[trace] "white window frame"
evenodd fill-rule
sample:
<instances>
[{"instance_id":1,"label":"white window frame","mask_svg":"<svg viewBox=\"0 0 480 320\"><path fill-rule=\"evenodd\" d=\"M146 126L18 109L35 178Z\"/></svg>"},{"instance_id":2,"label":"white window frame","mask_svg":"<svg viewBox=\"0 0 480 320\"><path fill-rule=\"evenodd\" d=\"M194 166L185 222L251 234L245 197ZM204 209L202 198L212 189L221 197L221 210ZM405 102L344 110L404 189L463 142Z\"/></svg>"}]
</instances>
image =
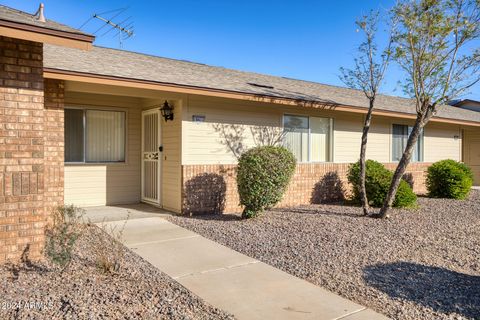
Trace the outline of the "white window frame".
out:
<instances>
[{"instance_id":1,"label":"white window frame","mask_svg":"<svg viewBox=\"0 0 480 320\"><path fill-rule=\"evenodd\" d=\"M314 116L302 114L288 113L284 113L281 120L282 128L283 132L285 132L285 117L289 116L300 117L306 117L308 122L308 145L307 154L308 160L300 162L299 163L334 163L334 145L333 147L334 139L334 118L330 117L323 116ZM328 142L329 144L328 149L329 153L327 161L311 161L311 133L310 118L313 117L321 118L325 119L329 119L329 137Z\"/></svg>"},{"instance_id":2,"label":"white window frame","mask_svg":"<svg viewBox=\"0 0 480 320\"><path fill-rule=\"evenodd\" d=\"M128 110L124 108L95 106L75 105L71 105L65 106L64 110L72 109L75 110L83 110L83 139L84 143L83 148L83 161L75 161L69 162L65 161L65 154L64 157L64 161L65 165L96 165L94 164L123 165L128 164L128 121L129 117ZM86 161L86 135L87 131L86 118L86 110L98 111L117 112L123 112L125 117L125 130L124 134L125 136L124 143L124 161Z\"/></svg>"}]
</instances>

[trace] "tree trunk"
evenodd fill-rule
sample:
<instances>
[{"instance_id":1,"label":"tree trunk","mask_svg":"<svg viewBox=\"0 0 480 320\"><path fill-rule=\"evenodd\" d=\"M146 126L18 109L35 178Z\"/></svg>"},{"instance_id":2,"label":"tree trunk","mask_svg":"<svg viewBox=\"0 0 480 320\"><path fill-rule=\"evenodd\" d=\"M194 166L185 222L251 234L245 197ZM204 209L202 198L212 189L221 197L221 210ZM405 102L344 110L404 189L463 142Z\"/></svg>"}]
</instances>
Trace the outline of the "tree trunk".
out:
<instances>
[{"instance_id":1,"label":"tree trunk","mask_svg":"<svg viewBox=\"0 0 480 320\"><path fill-rule=\"evenodd\" d=\"M366 116L364 124L361 142L360 157L360 197L364 216L369 214L369 204L366 189L366 152L368 136L369 131L371 122L373 108L374 106L375 98L370 98L370 102L369 109Z\"/></svg>"},{"instance_id":2,"label":"tree trunk","mask_svg":"<svg viewBox=\"0 0 480 320\"><path fill-rule=\"evenodd\" d=\"M399 186L407 167L411 160L412 153L421 131L424 125L423 117L419 117L416 121L411 133L408 139L406 148L398 165L393 176L389 191L384 202L383 206L380 211L375 217L382 218L386 218L388 210L390 209L393 203Z\"/></svg>"}]
</instances>

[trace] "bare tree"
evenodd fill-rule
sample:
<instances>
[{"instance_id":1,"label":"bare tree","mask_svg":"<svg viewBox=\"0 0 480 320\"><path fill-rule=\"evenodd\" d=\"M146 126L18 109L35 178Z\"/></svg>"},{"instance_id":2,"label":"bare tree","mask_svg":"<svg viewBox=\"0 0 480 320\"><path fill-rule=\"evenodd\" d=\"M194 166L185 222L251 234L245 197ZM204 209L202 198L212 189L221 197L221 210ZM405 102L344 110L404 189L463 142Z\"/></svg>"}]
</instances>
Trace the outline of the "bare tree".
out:
<instances>
[{"instance_id":1,"label":"bare tree","mask_svg":"<svg viewBox=\"0 0 480 320\"><path fill-rule=\"evenodd\" d=\"M400 0L393 9L393 14L399 23L394 36L393 57L398 64L405 72L407 76L402 83L406 94L410 95L415 103L417 115L415 123L408 138L406 147L393 176L390 188L382 208L377 216L381 218L388 217L387 213L393 202L401 180L411 159L412 152L420 134L425 126L440 108L450 100L454 99L465 93L474 85L480 81L480 49L476 46L468 44L476 44L480 37L480 0Z\"/></svg>"},{"instance_id":2,"label":"bare tree","mask_svg":"<svg viewBox=\"0 0 480 320\"><path fill-rule=\"evenodd\" d=\"M379 11L371 11L369 14L362 17L356 23L359 29L364 33L365 39L359 46L357 56L354 60L354 66L352 69L340 68L341 74L340 79L349 87L353 89L361 90L369 101L369 107L365 117L363 130L361 139L360 156L360 197L364 215L369 215L369 204L366 189L366 154L369 130L371 125L372 115L378 91L384 78L386 70L390 61L391 53L392 38L390 37L384 50L379 52L375 38L378 29L379 15Z\"/></svg>"}]
</instances>

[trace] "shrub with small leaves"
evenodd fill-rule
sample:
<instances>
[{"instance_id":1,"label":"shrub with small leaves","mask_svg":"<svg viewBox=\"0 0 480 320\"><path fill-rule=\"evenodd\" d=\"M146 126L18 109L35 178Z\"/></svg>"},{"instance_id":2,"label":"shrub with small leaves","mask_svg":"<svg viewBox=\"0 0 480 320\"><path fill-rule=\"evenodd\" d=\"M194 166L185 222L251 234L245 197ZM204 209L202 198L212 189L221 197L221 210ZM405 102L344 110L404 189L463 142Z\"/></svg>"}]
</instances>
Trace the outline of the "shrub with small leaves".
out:
<instances>
[{"instance_id":1,"label":"shrub with small leaves","mask_svg":"<svg viewBox=\"0 0 480 320\"><path fill-rule=\"evenodd\" d=\"M439 161L433 164L428 168L427 179L427 188L429 197L438 198L465 199L468 195L472 187L474 178L472 170L466 165L451 159Z\"/></svg>"},{"instance_id":2,"label":"shrub with small leaves","mask_svg":"<svg viewBox=\"0 0 480 320\"><path fill-rule=\"evenodd\" d=\"M366 185L367 197L371 206L376 207L381 207L383 204L388 193L393 175L383 164L373 160L366 160ZM416 206L417 202L417 197L410 186L406 181L402 180L400 183L395 199L393 203L393 207L407 208ZM355 203L360 203L360 166L359 161L350 165L347 177L350 184L352 184L352 190L353 194L352 199Z\"/></svg>"},{"instance_id":3,"label":"shrub with small leaves","mask_svg":"<svg viewBox=\"0 0 480 320\"><path fill-rule=\"evenodd\" d=\"M393 207L402 208L413 208L417 206L417 196L413 191L411 187L405 180L401 180L400 184L399 185L395 199L393 203ZM387 192L390 185L390 182L388 185Z\"/></svg>"},{"instance_id":4,"label":"shrub with small leaves","mask_svg":"<svg viewBox=\"0 0 480 320\"><path fill-rule=\"evenodd\" d=\"M237 175L237 185L240 198L240 204L244 206L242 217L246 218L250 218L255 216L266 209L271 208L281 200L292 177L295 169L296 163L295 157L288 149L278 146L259 146L251 149L242 154L239 160Z\"/></svg>"},{"instance_id":5,"label":"shrub with small leaves","mask_svg":"<svg viewBox=\"0 0 480 320\"><path fill-rule=\"evenodd\" d=\"M118 273L122 265L125 254L125 247L122 243L123 233L129 217L120 225L116 223L110 223L102 222L98 235L98 245L93 248L92 249L94 253L97 267L103 274L113 275Z\"/></svg>"},{"instance_id":6,"label":"shrub with small leaves","mask_svg":"<svg viewBox=\"0 0 480 320\"><path fill-rule=\"evenodd\" d=\"M74 246L76 242L84 230L84 225L82 222L82 217L85 212L81 209L72 205L57 207L53 213L51 224L47 226L45 233L46 235L46 241L44 251L49 260L65 269L71 260Z\"/></svg>"}]
</instances>

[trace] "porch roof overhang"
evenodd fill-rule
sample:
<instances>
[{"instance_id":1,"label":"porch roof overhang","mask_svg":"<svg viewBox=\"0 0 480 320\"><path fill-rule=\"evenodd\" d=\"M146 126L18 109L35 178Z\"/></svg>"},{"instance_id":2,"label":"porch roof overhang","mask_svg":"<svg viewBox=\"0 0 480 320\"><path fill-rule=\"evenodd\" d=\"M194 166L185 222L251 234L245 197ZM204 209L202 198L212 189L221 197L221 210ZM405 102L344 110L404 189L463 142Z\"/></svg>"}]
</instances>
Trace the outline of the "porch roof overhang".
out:
<instances>
[{"instance_id":1,"label":"porch roof overhang","mask_svg":"<svg viewBox=\"0 0 480 320\"><path fill-rule=\"evenodd\" d=\"M51 44L85 50L90 50L92 47L92 42L94 41L94 37L89 35L56 30L37 26L0 19L0 35L12 38L31 41Z\"/></svg>"},{"instance_id":2,"label":"porch roof overhang","mask_svg":"<svg viewBox=\"0 0 480 320\"><path fill-rule=\"evenodd\" d=\"M175 93L178 94L189 94L213 97L274 104L303 107L361 114L366 114L368 110L364 107L336 104L319 101L313 101L280 97L263 94L256 94L244 92L209 88L145 80L87 73L49 68L44 68L44 78L95 84L151 90ZM377 116L393 117L407 119L415 119L417 115L410 113L392 111L388 110L374 109L373 114ZM453 124L468 126L480 127L480 122L447 118L434 116L431 121L433 122Z\"/></svg>"}]
</instances>

